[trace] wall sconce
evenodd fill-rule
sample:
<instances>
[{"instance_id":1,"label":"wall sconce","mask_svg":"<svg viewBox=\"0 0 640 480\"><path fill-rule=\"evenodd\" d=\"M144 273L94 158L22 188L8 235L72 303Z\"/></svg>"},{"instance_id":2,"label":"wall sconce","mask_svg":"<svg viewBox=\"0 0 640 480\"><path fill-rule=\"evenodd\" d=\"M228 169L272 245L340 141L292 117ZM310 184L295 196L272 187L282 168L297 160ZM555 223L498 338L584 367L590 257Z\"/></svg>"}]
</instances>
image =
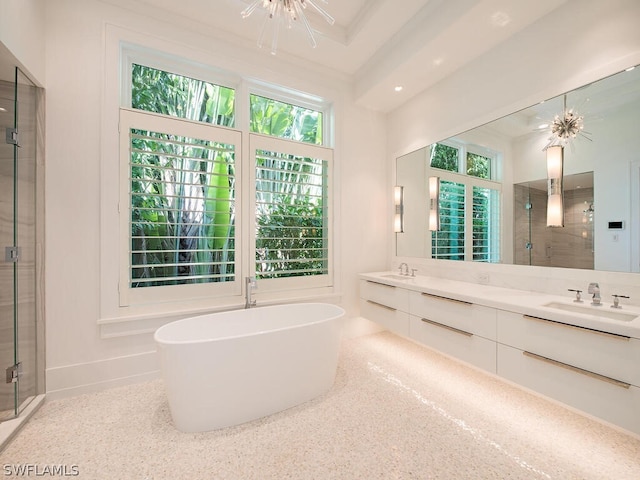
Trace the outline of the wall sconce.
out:
<instances>
[{"instance_id":1,"label":"wall sconce","mask_svg":"<svg viewBox=\"0 0 640 480\"><path fill-rule=\"evenodd\" d=\"M439 205L440 183L440 177L433 176L429 178L429 197L430 201L429 218L429 231L435 231L440 230L440 218Z\"/></svg>"},{"instance_id":2,"label":"wall sconce","mask_svg":"<svg viewBox=\"0 0 640 480\"><path fill-rule=\"evenodd\" d=\"M394 204L395 208L394 219L394 233L403 233L404 231L403 219L404 199L404 186L394 186Z\"/></svg>"},{"instance_id":3,"label":"wall sconce","mask_svg":"<svg viewBox=\"0 0 640 480\"><path fill-rule=\"evenodd\" d=\"M564 147L557 145L547 147L546 151L547 161L548 191L547 214L547 227L564 227L563 188L563 159Z\"/></svg>"}]
</instances>

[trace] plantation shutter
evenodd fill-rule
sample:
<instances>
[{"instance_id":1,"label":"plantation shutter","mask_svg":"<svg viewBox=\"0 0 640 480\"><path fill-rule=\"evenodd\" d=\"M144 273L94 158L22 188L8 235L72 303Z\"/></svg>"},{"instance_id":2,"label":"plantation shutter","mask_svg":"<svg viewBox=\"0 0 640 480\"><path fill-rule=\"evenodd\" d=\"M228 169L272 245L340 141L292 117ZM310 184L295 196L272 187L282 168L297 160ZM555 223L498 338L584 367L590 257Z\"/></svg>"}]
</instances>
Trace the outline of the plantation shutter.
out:
<instances>
[{"instance_id":1,"label":"plantation shutter","mask_svg":"<svg viewBox=\"0 0 640 480\"><path fill-rule=\"evenodd\" d=\"M239 162L240 134L231 130L142 112L122 109L121 114L121 181L130 187L121 195L120 208L122 241L126 243L128 255L122 261L127 263L120 278L121 304L140 303L156 298L159 290L164 300L179 299L187 286L197 296L212 296L238 294L240 287L239 263L236 254L238 239L237 224L240 210L238 206L240 182L235 182L240 172Z\"/></svg>"},{"instance_id":2,"label":"plantation shutter","mask_svg":"<svg viewBox=\"0 0 640 480\"><path fill-rule=\"evenodd\" d=\"M250 139L253 169L252 176L252 185L255 189L254 205L252 210L254 229L252 240L255 275L261 285L265 285L267 289L320 287L332 285L331 237L330 233L331 215L330 199L332 151L327 148L259 135L251 134Z\"/></svg>"},{"instance_id":3,"label":"plantation shutter","mask_svg":"<svg viewBox=\"0 0 640 480\"><path fill-rule=\"evenodd\" d=\"M465 250L465 192L466 188L465 184L444 180L440 180L440 230L432 232L432 258L446 259L451 260L464 260Z\"/></svg>"},{"instance_id":4,"label":"plantation shutter","mask_svg":"<svg viewBox=\"0 0 640 480\"><path fill-rule=\"evenodd\" d=\"M499 258L499 191L494 189L473 186L473 260L483 262L497 262Z\"/></svg>"}]
</instances>

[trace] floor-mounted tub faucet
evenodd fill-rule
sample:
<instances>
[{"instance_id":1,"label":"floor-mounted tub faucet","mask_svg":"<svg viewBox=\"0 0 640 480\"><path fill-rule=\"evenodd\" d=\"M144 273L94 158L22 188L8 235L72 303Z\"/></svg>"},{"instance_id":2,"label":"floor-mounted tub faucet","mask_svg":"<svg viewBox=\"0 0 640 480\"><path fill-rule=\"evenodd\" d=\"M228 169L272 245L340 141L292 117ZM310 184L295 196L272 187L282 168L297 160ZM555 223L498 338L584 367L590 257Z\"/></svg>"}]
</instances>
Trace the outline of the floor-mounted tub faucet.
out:
<instances>
[{"instance_id":1,"label":"floor-mounted tub faucet","mask_svg":"<svg viewBox=\"0 0 640 480\"><path fill-rule=\"evenodd\" d=\"M588 289L588 293L593 295L591 305L596 306L601 306L601 298L599 284L597 283L590 283Z\"/></svg>"},{"instance_id":2,"label":"floor-mounted tub faucet","mask_svg":"<svg viewBox=\"0 0 640 480\"><path fill-rule=\"evenodd\" d=\"M251 308L256 306L256 300L252 300L252 290L257 288L257 283L255 277L245 277L245 309Z\"/></svg>"}]
</instances>

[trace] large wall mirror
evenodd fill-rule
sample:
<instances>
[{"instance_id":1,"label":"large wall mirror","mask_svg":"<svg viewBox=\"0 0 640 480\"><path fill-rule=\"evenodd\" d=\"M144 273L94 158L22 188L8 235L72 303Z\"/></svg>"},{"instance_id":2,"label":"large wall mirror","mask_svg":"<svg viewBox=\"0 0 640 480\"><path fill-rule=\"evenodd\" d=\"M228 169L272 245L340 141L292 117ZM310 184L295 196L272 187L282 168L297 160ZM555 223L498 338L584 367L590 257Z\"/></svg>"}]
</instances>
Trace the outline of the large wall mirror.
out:
<instances>
[{"instance_id":1,"label":"large wall mirror","mask_svg":"<svg viewBox=\"0 0 640 480\"><path fill-rule=\"evenodd\" d=\"M404 232L396 235L396 252L398 256L601 270L640 273L640 67L608 77L398 158L396 164L396 183L404 187ZM564 146L563 189L564 222L562 227L547 227L548 186L546 147L555 140L552 130L556 117L563 119L567 111L572 111L580 129ZM440 229L429 230L430 201L429 177L437 177Z\"/></svg>"}]
</instances>

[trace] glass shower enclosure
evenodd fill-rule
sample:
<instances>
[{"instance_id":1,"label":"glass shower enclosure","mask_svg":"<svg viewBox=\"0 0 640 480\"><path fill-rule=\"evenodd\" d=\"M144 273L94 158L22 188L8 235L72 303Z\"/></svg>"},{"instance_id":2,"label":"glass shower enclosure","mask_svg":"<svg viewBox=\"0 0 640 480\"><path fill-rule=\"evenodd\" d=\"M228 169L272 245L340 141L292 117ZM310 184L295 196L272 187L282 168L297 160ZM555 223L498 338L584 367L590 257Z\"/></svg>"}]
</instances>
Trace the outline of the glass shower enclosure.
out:
<instances>
[{"instance_id":1,"label":"glass shower enclosure","mask_svg":"<svg viewBox=\"0 0 640 480\"><path fill-rule=\"evenodd\" d=\"M39 297L37 281L40 262L36 195L39 121L38 108L42 93L19 68L4 65L0 79L0 421L13 419L40 393L44 391L43 360L37 352L43 341L39 319Z\"/></svg>"}]
</instances>

